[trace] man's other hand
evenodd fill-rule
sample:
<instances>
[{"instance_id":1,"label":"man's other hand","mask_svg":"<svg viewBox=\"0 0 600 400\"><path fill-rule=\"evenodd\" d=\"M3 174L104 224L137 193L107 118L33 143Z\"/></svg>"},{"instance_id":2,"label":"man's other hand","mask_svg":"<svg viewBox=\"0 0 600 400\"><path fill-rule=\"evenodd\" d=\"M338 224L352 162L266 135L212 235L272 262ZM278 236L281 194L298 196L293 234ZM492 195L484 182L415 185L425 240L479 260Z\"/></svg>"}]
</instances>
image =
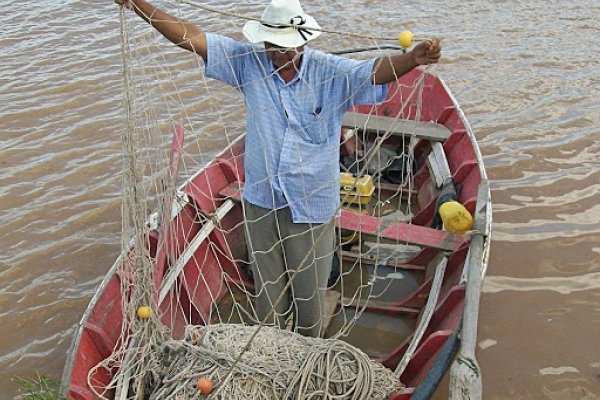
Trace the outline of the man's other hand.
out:
<instances>
[{"instance_id":1,"label":"man's other hand","mask_svg":"<svg viewBox=\"0 0 600 400\"><path fill-rule=\"evenodd\" d=\"M435 63L439 63L438 62L441 56L441 51L442 47L438 38L432 38L434 39L424 41L415 46L411 52L413 55L415 62L419 65L426 65Z\"/></svg>"}]
</instances>

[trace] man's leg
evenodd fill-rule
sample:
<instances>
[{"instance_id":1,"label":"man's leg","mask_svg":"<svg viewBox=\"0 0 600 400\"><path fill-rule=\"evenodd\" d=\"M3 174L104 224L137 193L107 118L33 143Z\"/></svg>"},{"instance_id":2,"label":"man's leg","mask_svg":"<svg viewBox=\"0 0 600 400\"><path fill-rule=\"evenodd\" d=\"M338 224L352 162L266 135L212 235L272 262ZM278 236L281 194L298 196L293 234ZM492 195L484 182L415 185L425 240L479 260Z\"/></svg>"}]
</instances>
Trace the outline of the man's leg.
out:
<instances>
[{"instance_id":1,"label":"man's leg","mask_svg":"<svg viewBox=\"0 0 600 400\"><path fill-rule=\"evenodd\" d=\"M282 216L279 221L286 220L285 226L284 257L291 276L297 271L292 283L292 297L296 313L295 318L297 332L307 336L317 337L321 335L321 330L327 328L322 326L325 306L325 296L328 278L331 270L334 247L335 232L333 223L316 225L308 224L297 224L291 223L291 215Z\"/></svg>"},{"instance_id":2,"label":"man's leg","mask_svg":"<svg viewBox=\"0 0 600 400\"><path fill-rule=\"evenodd\" d=\"M264 209L244 201L246 233L246 239L248 254L251 264L256 296L256 312L259 322L263 320L271 310L283 291L288 279L282 252L281 237L277 216L278 211ZM285 293L275 308L275 313L266 323L273 325L277 324L281 328L285 328L285 316L290 312L290 303L289 294Z\"/></svg>"}]
</instances>

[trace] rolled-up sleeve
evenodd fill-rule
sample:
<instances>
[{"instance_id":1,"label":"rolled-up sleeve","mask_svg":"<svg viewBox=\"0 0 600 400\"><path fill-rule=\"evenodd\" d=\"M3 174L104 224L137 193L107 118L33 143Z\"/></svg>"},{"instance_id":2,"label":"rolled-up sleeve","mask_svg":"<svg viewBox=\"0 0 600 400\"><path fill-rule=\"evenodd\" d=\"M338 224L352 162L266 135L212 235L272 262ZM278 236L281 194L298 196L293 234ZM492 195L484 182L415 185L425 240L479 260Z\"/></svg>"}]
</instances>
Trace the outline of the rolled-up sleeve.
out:
<instances>
[{"instance_id":1,"label":"rolled-up sleeve","mask_svg":"<svg viewBox=\"0 0 600 400\"><path fill-rule=\"evenodd\" d=\"M209 33L206 34L207 46L207 59L205 69L205 75L210 78L216 79L226 83L238 89L243 85L243 77L245 54L253 50L247 45L243 44L225 36Z\"/></svg>"},{"instance_id":2,"label":"rolled-up sleeve","mask_svg":"<svg viewBox=\"0 0 600 400\"><path fill-rule=\"evenodd\" d=\"M375 59L361 61L343 58L340 58L338 62L338 68L344 76L347 93L347 108L357 105L361 105L378 103L384 101L387 95L387 85L376 85L372 83L372 76Z\"/></svg>"}]
</instances>

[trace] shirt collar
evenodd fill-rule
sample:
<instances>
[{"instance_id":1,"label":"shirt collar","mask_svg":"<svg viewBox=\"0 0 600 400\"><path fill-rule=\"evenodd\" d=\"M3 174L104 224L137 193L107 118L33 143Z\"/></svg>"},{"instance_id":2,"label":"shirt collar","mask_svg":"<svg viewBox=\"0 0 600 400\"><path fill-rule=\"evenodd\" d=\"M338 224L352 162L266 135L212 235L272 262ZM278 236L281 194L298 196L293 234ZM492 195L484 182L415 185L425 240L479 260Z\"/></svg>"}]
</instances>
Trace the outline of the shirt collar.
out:
<instances>
[{"instance_id":1,"label":"shirt collar","mask_svg":"<svg viewBox=\"0 0 600 400\"><path fill-rule=\"evenodd\" d=\"M300 69L291 81L285 82L276 72L275 68L271 62L266 55L266 52L263 51L266 61L269 66L269 73L273 75L278 83L284 86L288 86L292 85L304 76L306 68L308 62L312 57L313 50L305 45L301 63Z\"/></svg>"}]
</instances>

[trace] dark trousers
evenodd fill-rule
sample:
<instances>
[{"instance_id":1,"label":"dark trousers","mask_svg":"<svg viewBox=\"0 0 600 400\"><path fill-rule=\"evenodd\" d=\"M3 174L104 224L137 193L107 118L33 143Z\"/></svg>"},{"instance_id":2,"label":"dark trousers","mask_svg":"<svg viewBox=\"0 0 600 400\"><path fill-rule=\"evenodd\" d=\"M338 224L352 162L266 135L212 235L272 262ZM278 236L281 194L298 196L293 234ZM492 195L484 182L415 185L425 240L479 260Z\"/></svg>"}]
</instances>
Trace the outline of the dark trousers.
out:
<instances>
[{"instance_id":1,"label":"dark trousers","mask_svg":"<svg viewBox=\"0 0 600 400\"><path fill-rule=\"evenodd\" d=\"M335 230L333 223L319 224L294 223L288 207L278 210L264 209L244 201L246 224L246 239L256 291L256 316L261 322L267 315L273 307L276 311L266 323L284 328L287 317L294 312L294 330L306 336L319 336L326 327L322 326L325 303L325 293L328 279L331 269L334 248ZM291 286L276 305L288 282L293 277Z\"/></svg>"}]
</instances>

